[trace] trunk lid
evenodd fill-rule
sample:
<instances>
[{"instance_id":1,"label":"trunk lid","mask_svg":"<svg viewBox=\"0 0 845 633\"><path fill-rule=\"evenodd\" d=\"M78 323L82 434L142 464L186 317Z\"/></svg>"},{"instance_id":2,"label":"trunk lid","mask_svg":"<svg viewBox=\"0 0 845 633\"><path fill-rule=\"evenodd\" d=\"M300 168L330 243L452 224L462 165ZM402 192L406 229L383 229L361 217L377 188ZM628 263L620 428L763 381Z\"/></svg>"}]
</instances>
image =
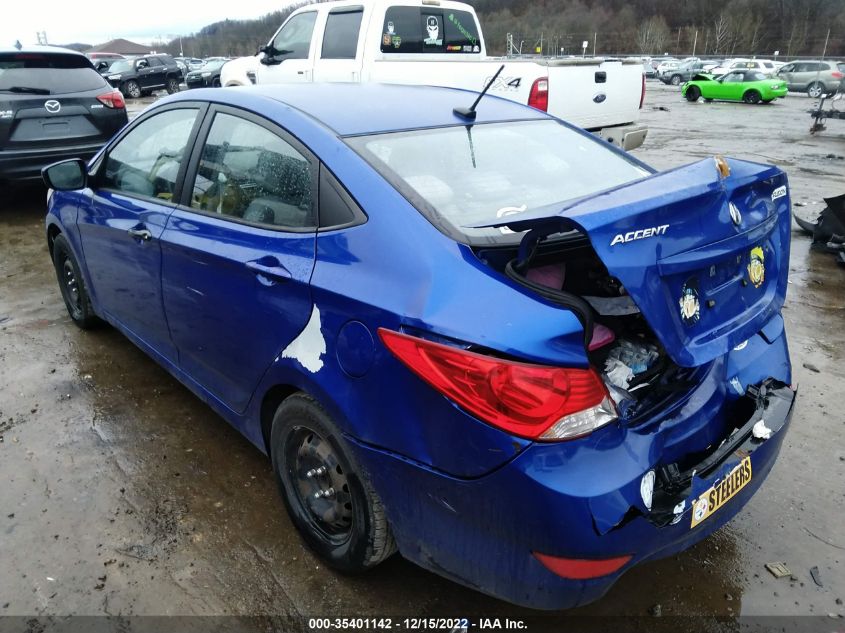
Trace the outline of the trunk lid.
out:
<instances>
[{"instance_id":1,"label":"trunk lid","mask_svg":"<svg viewBox=\"0 0 845 633\"><path fill-rule=\"evenodd\" d=\"M505 226L516 231L530 230L523 239L522 254L534 238L576 228L585 234L610 273L621 281L674 362L685 367L699 366L723 355L761 330L781 310L786 294L789 254L789 196L786 175L776 167L729 159L730 174L723 178L712 158L701 161L558 206L513 215L483 226Z\"/></svg>"}]
</instances>

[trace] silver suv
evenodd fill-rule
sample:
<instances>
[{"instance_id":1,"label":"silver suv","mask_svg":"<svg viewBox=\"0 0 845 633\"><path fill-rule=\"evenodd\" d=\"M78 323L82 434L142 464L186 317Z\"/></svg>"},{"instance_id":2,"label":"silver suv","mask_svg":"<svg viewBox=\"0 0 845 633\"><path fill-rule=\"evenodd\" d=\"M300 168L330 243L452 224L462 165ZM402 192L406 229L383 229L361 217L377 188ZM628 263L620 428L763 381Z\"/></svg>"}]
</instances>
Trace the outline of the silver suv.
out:
<instances>
[{"instance_id":1,"label":"silver suv","mask_svg":"<svg viewBox=\"0 0 845 633\"><path fill-rule=\"evenodd\" d=\"M811 98L818 98L823 94L836 92L845 75L845 62L810 60L805 61L796 61L786 64L777 71L777 77L783 79L790 91L806 92Z\"/></svg>"}]
</instances>

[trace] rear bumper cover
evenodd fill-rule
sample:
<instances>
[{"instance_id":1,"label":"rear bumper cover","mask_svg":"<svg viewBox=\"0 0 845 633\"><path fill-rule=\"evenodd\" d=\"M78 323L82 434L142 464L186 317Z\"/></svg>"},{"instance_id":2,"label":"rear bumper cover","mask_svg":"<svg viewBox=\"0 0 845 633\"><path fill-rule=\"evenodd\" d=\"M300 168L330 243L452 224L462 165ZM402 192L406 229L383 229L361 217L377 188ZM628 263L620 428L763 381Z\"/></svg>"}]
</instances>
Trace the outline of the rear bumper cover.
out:
<instances>
[{"instance_id":1,"label":"rear bumper cover","mask_svg":"<svg viewBox=\"0 0 845 633\"><path fill-rule=\"evenodd\" d=\"M716 362L699 390L679 409L662 412L659 418L630 428L618 427L570 442L534 444L491 475L472 480L453 478L403 458L359 444L359 458L383 500L402 555L436 573L510 602L538 609L570 608L600 599L626 570L639 562L665 557L686 549L726 524L761 486L776 460L792 415L796 392L777 380L760 379L740 397L731 391L733 372L745 377L762 365L784 380L790 380L785 339L783 334L770 344L761 339L755 344L768 350L753 359L755 369L743 370L731 359ZM598 560L630 555L632 559L615 574L587 580L558 578L532 555L534 551L556 557ZM693 502L729 475L746 456L751 460L752 478L710 516L693 527ZM648 509L641 493L642 477L652 469L657 475L653 504ZM750 428L762 418L772 435L766 439L755 439ZM728 401L745 404L739 407L722 406ZM722 429L722 435L713 436L713 428Z\"/></svg>"},{"instance_id":2,"label":"rear bumper cover","mask_svg":"<svg viewBox=\"0 0 845 633\"><path fill-rule=\"evenodd\" d=\"M21 150L0 150L0 179L11 180L35 180L41 178L41 169L53 163L64 160L78 158L87 161L94 156L107 141L105 139L99 143L78 145L57 148L53 147Z\"/></svg>"}]
</instances>

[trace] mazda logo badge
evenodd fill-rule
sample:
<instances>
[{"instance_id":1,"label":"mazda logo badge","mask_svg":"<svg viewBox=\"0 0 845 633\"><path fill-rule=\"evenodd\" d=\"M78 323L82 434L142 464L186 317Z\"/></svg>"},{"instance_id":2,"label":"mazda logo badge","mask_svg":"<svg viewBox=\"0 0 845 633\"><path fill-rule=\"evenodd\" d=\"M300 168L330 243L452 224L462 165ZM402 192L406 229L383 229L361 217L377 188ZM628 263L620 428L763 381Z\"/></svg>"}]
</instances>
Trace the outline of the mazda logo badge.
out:
<instances>
[{"instance_id":1,"label":"mazda logo badge","mask_svg":"<svg viewBox=\"0 0 845 633\"><path fill-rule=\"evenodd\" d=\"M731 218L734 224L738 226L742 220L741 212L733 203L729 203L729 209Z\"/></svg>"},{"instance_id":2,"label":"mazda logo badge","mask_svg":"<svg viewBox=\"0 0 845 633\"><path fill-rule=\"evenodd\" d=\"M59 101L55 100L47 100L44 105L45 109L50 113L54 114L58 113L61 109L61 105Z\"/></svg>"}]
</instances>

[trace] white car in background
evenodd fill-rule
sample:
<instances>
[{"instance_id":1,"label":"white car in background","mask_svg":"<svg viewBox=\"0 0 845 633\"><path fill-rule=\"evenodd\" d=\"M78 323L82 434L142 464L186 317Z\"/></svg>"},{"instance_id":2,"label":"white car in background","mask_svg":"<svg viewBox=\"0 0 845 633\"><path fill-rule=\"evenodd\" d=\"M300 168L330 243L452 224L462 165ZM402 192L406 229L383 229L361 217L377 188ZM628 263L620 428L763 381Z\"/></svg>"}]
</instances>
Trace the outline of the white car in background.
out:
<instances>
[{"instance_id":1,"label":"white car in background","mask_svg":"<svg viewBox=\"0 0 845 633\"><path fill-rule=\"evenodd\" d=\"M734 70L756 70L768 76L773 74L777 71L774 61L766 59L740 59L731 60L730 62L712 69L709 74L720 76Z\"/></svg>"}]
</instances>

